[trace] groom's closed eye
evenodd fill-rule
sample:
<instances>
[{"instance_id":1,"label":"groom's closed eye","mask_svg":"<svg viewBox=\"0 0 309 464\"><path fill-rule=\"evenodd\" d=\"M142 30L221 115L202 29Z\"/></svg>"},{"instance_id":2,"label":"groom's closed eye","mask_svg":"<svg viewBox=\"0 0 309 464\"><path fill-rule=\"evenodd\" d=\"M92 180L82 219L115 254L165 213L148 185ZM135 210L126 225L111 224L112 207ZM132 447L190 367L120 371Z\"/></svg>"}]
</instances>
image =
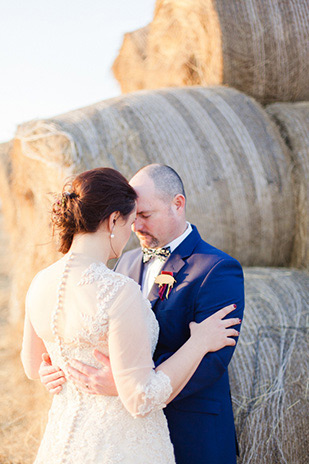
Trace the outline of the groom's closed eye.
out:
<instances>
[{"instance_id":1,"label":"groom's closed eye","mask_svg":"<svg viewBox=\"0 0 309 464\"><path fill-rule=\"evenodd\" d=\"M139 212L141 213L137 213L137 216L141 218L148 218L152 215L151 214L150 212Z\"/></svg>"}]
</instances>

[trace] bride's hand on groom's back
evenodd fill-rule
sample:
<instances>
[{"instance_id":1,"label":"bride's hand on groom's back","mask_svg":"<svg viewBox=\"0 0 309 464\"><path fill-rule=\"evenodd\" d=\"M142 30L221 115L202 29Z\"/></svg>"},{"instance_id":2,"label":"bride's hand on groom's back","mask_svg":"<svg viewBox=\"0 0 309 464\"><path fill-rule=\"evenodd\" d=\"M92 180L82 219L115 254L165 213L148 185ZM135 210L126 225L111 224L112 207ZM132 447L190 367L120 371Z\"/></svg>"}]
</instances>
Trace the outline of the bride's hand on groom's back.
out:
<instances>
[{"instance_id":1,"label":"bride's hand on groom's back","mask_svg":"<svg viewBox=\"0 0 309 464\"><path fill-rule=\"evenodd\" d=\"M231 318L223 319L237 308L232 304L221 309L200 323L192 322L190 324L190 328L191 336L194 336L198 343L199 341L208 352L218 351L226 346L235 346L236 342L235 337L238 337L239 333L240 332L231 326L238 326L242 321L238 318Z\"/></svg>"},{"instance_id":2,"label":"bride's hand on groom's back","mask_svg":"<svg viewBox=\"0 0 309 464\"><path fill-rule=\"evenodd\" d=\"M63 371L58 367L52 365L51 360L48 353L43 353L42 358L42 362L39 369L39 373L40 379L42 383L48 391L52 394L58 394L62 389L63 384L66 380Z\"/></svg>"}]
</instances>

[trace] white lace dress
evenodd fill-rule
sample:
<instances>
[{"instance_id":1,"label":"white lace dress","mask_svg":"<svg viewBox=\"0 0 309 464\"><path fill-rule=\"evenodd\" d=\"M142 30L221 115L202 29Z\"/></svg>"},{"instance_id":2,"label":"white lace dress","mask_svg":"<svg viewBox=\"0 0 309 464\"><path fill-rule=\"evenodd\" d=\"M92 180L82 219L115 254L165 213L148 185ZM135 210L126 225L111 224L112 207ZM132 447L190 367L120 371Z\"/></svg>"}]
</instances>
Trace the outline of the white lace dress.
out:
<instances>
[{"instance_id":1,"label":"white lace dress","mask_svg":"<svg viewBox=\"0 0 309 464\"><path fill-rule=\"evenodd\" d=\"M57 327L61 335L59 342L46 322L46 314L42 313L42 302L44 297L50 319L55 322L53 295L66 261L60 260L36 276L28 292L26 310L34 329L43 340L54 365L58 365L66 374L66 362L74 358L95 367L100 367L92 354L95 347L110 357L112 369L119 396L115 397L93 395L81 392L69 379L64 385L60 394L54 396L44 436L34 464L58 464L62 463L89 464L175 464L174 455L166 420L162 409L172 391L169 378L162 372L155 372L152 357L157 343L159 328L149 302L143 297L137 284L132 279L110 271L103 263L93 263L82 271L82 266L72 260L72 267L68 274L64 293L63 312L58 316ZM46 287L46 278L50 278L49 295L41 289Z\"/></svg>"}]
</instances>

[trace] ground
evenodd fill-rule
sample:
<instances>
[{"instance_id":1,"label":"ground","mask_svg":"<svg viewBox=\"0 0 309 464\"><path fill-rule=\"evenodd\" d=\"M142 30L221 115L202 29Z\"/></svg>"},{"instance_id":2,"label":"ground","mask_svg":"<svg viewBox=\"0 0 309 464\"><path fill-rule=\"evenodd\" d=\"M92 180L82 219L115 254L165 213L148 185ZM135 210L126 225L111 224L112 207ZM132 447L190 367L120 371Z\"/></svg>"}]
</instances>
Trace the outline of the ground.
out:
<instances>
[{"instance_id":1,"label":"ground","mask_svg":"<svg viewBox=\"0 0 309 464\"><path fill-rule=\"evenodd\" d=\"M21 347L22 331L22 320L18 326L9 325L9 314L10 280L9 276L10 264L10 257L8 243L8 237L3 228L3 218L0 210L0 367L0 396L1 400L0 407L0 464L28 464L33 463L42 433L44 430L47 413L50 401L49 396L41 385L39 381L31 381L26 378L21 364L19 355Z\"/></svg>"}]
</instances>

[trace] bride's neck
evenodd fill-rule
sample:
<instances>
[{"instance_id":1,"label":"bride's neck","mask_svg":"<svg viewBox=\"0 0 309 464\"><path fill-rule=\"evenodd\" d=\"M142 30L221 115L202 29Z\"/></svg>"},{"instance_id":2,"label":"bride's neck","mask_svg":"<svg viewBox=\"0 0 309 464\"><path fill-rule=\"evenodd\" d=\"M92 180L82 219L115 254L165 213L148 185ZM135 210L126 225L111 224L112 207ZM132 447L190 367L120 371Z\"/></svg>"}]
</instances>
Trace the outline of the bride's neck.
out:
<instances>
[{"instance_id":1,"label":"bride's neck","mask_svg":"<svg viewBox=\"0 0 309 464\"><path fill-rule=\"evenodd\" d=\"M99 230L93 233L81 233L74 236L70 251L71 252L83 255L85 257L95 261L100 261L106 264L110 256L111 251L108 234L105 231Z\"/></svg>"}]
</instances>

